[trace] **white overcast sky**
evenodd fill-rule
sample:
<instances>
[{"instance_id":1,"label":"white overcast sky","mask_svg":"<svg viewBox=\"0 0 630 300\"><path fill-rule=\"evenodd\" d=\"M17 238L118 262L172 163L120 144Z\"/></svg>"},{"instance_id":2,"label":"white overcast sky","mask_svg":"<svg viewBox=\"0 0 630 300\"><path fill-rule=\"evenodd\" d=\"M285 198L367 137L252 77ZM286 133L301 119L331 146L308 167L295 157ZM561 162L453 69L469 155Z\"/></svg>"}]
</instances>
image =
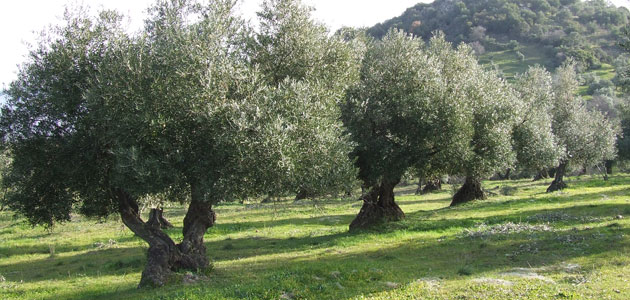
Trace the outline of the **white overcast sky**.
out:
<instances>
[{"instance_id":1,"label":"white overcast sky","mask_svg":"<svg viewBox=\"0 0 630 300\"><path fill-rule=\"evenodd\" d=\"M24 60L29 48L26 44L33 44L39 31L49 24L59 22L66 4L81 3L89 5L92 9L101 8L116 9L132 18L131 27L141 27L144 11L154 0L7 0L0 4L0 28L1 32L0 61L0 89L16 78L17 66ZM407 8L419 2L431 2L431 0L303 0L316 9L314 14L317 19L324 22L332 31L342 26L350 26L354 27L369 26L399 15ZM262 0L241 0L241 10L247 18L254 18ZM630 0L612 0L614 4L630 7Z\"/></svg>"}]
</instances>

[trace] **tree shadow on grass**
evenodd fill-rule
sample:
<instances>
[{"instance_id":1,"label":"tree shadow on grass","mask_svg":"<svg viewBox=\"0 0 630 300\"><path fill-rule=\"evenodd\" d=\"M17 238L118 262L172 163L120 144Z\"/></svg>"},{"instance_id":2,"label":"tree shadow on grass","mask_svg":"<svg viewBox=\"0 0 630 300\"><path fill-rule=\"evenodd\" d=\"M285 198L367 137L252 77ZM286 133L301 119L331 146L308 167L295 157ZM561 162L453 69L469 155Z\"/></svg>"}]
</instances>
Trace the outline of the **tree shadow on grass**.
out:
<instances>
[{"instance_id":1,"label":"tree shadow on grass","mask_svg":"<svg viewBox=\"0 0 630 300\"><path fill-rule=\"evenodd\" d=\"M459 210L463 211L468 210L474 210L493 211L506 209L506 205L514 208L526 206L537 203L550 203L557 204L574 203L578 204L582 202L592 202L594 198L588 196L599 195L606 195L607 197L625 195L630 194L630 188L621 188L621 189L605 191L593 191L574 193L575 190L565 190L565 192L545 193L535 194L514 199L505 200L501 200L501 196L496 196L492 197L487 200L479 200L452 208L453 211ZM540 195L541 194L547 195L546 197L538 198L534 198L530 196Z\"/></svg>"},{"instance_id":2,"label":"tree shadow on grass","mask_svg":"<svg viewBox=\"0 0 630 300\"><path fill-rule=\"evenodd\" d=\"M462 278L460 270L464 267L472 270L473 276L483 276L488 273L503 271L519 267L541 267L562 263L575 258L590 257L621 252L629 247L628 240L619 237L630 233L630 228L601 226L594 228L545 232L526 232L501 234L482 239L457 235L438 239L418 238L397 243L391 243L376 250L359 251L342 248L320 254L299 253L303 246L319 242L325 243L347 237L363 238L379 233L367 232L352 235L344 234L335 234L328 237L301 238L297 242L278 238L273 245L261 245L262 248L273 247L268 254L281 253L280 248L298 252L288 258L266 257L262 257L253 262L239 263L238 257L224 259L236 262L218 271L223 279L203 283L193 286L198 295L208 294L218 298L242 298L257 299L256 295L266 295L276 299L284 292L290 292L297 298L317 295L317 299L346 299L390 289L384 282L407 284L424 277L436 277L445 280ZM147 292L166 298L180 294L181 289L191 289L183 286L172 286ZM249 243L244 240L230 240L238 247L240 243ZM258 274L249 278L243 274ZM341 289L337 285L350 287ZM434 228L446 227L440 224Z\"/></svg>"},{"instance_id":3,"label":"tree shadow on grass","mask_svg":"<svg viewBox=\"0 0 630 300\"><path fill-rule=\"evenodd\" d=\"M100 246L93 243L83 243L79 244L75 243L65 242L60 243L56 242L49 243L44 243L14 246L0 246L0 256L9 257L20 255L46 254L50 254L52 253L58 255L69 252L92 250L96 250ZM117 237L115 241L116 244L141 240L133 235L128 235L123 237ZM102 241L103 245L107 244L107 241Z\"/></svg>"},{"instance_id":4,"label":"tree shadow on grass","mask_svg":"<svg viewBox=\"0 0 630 300\"><path fill-rule=\"evenodd\" d=\"M445 207L437 210L419 210L410 212L406 212L408 219L427 218L437 213L442 214L446 217L451 214L469 211L481 210L485 212L493 212L506 210L510 207L516 208L523 207L537 203L554 203L558 204L571 203L578 205L584 202L593 202L593 197L587 197L596 194L601 194L601 191L590 192L567 195L549 194L549 196L544 198L537 198L525 197L508 200L500 200L495 197L489 200L481 200L465 205L452 208ZM220 216L217 224L208 231L207 235L229 235L257 229L271 228L279 226L298 225L317 225L328 226L332 225L349 224L356 215L352 213L342 214L313 217L295 218L281 218L277 220L232 222L233 223L221 223ZM437 198L439 199L421 200L408 200L398 202L402 206L406 206L419 204L447 202L448 198ZM626 188L606 193L609 195L623 195L630 194L630 188ZM173 231L180 232L181 228L174 228ZM488 218L500 218L503 216L499 215ZM533 213L530 211L523 214L526 216ZM521 213L518 217L524 217Z\"/></svg>"},{"instance_id":5,"label":"tree shadow on grass","mask_svg":"<svg viewBox=\"0 0 630 300\"><path fill-rule=\"evenodd\" d=\"M432 218L432 212L420 211L408 214L406 219L402 221L389 223L384 226L387 231L396 231L400 230L429 232L432 231L443 231L457 229L469 229L481 224L489 225L500 224L509 222L516 223L529 223L533 224L550 223L565 227L577 226L594 222L612 221L618 214L630 214L630 204L609 204L604 203L596 205L587 204L581 205L577 205L566 208L542 209L517 212L509 212L505 214L494 215L483 217L455 218L448 219L448 215L440 219Z\"/></svg>"},{"instance_id":6,"label":"tree shadow on grass","mask_svg":"<svg viewBox=\"0 0 630 300\"><path fill-rule=\"evenodd\" d=\"M422 237L382 246L379 250L355 251L346 251L346 246L370 245L370 239L380 239L385 235L402 231L438 232L453 229L471 229L480 223L493 224L523 220L534 214L560 212L577 216L587 212L592 217L608 218L616 211L630 211L630 205L604 203L595 207L585 205L568 208L545 209L478 218L426 220L428 212L422 211L409 214L406 221L387 224L377 231L367 231L356 233L340 232L315 236L303 236L291 238L249 237L216 241L207 243L209 256L217 262L233 262L231 266L219 271L225 277L223 281L204 283L195 287L202 289L209 288L225 297L237 297L243 293L254 295L267 291L293 291L297 295L302 291L308 292L317 289L322 284L313 281L312 275L330 281L329 289L337 282L344 285L344 277L360 287L319 294L324 299L352 297L388 289L381 281L408 283L422 277L431 276L447 279L458 277L459 269L463 267L471 268L477 274L498 270L528 266L525 264L548 265L578 257L594 255L628 248L627 241L616 237L630 233L630 229L622 227L601 227L541 233L534 238L528 233L509 233L486 239L473 239L458 235L441 238ZM4 265L6 280L32 282L58 279L68 274L82 274L95 277L140 272L145 264L145 250L141 247L98 250L76 255L9 264ZM101 296L117 298L148 293L131 289ZM174 293L185 287L176 285L147 292ZM522 245L533 244L537 247L537 253L519 253ZM561 221L563 227L576 226L584 222L578 218ZM585 246L577 250L573 247L566 247L566 243L577 240L586 241ZM242 272L255 272L261 275L254 278L241 278ZM274 277L291 276L293 283L284 283ZM249 257L258 257L254 262L237 263ZM239 282L240 289L233 289L228 282ZM340 271L339 278L331 278L331 271ZM591 240L602 243L592 247L587 246ZM291 224L291 219L276 221ZM68 293L68 298L76 297Z\"/></svg>"},{"instance_id":7,"label":"tree shadow on grass","mask_svg":"<svg viewBox=\"0 0 630 300\"><path fill-rule=\"evenodd\" d=\"M424 197L418 200L401 200L403 201L396 200L397 203L402 206L418 205L422 204L439 203L445 203L445 207L449 205L452 199L452 196L448 195L443 196L445 197L433 198L428 198Z\"/></svg>"},{"instance_id":8,"label":"tree shadow on grass","mask_svg":"<svg viewBox=\"0 0 630 300\"><path fill-rule=\"evenodd\" d=\"M458 277L458 270L465 266L472 268L476 274L530 265L548 265L572 259L626 250L629 242L619 236L630 234L629 229L614 223L612 218L617 212L630 213L630 205L603 202L599 204L580 204L594 199L588 195L599 194L603 191L594 191L565 196L534 199L527 197L506 201L488 201L440 211L417 211L408 213L405 221L386 224L376 231L366 231L357 233L333 232L339 228L315 232L315 236L298 236L290 238L264 238L251 231L256 228L300 224L339 225L339 222L349 222L354 215L350 214L310 218L290 218L272 221L228 223L214 234L226 234L248 231L253 235L247 237L208 242L208 255L217 262L232 262L229 266L217 270L214 274L221 274L224 279L194 286L225 297L238 297L273 291L302 290L306 292L321 288L323 283L313 283L313 275L331 281L324 289L334 288L335 281L343 285L343 279L353 279L352 283L359 286L329 293L321 292L321 298L337 299L386 290L381 281L411 282L421 277L430 276L448 279ZM3 275L10 281L34 282L59 279L67 274L82 274L95 277L140 272L144 266L145 247L104 249L75 255L3 265ZM382 245L378 250L346 251L346 247L365 245L370 250L371 239L378 240L387 235L402 232L440 232L450 230L474 229L479 224L498 224L508 222L542 223L544 219L527 220L534 215L555 213L600 218L598 222L613 222L596 227L571 230L570 227L584 224L585 220L578 217L561 220L553 225L562 228L561 232L542 233L533 238L529 233L511 233L488 239L471 239L455 234L445 238L423 237ZM531 202L574 203L573 207L509 212L480 218L447 219L449 214L467 211L505 210L507 205L527 204ZM127 290L105 294L102 298L115 298L154 293L179 293L184 286L173 285L165 288L148 291ZM522 245L537 246L535 253L521 252ZM629 194L630 188L623 188L606 194ZM322 218L337 218L336 224L322 224ZM240 276L244 272L257 272L258 276L247 278ZM331 278L330 271L339 271L341 278ZM277 279L282 277L293 278L290 284ZM246 260L252 257L258 257L253 264ZM69 292L68 298L81 296ZM575 240L584 242L575 248ZM442 219L435 219L437 213ZM234 288L236 281L240 287Z\"/></svg>"},{"instance_id":9,"label":"tree shadow on grass","mask_svg":"<svg viewBox=\"0 0 630 300\"><path fill-rule=\"evenodd\" d=\"M132 247L130 248L112 248L95 250L79 254L71 255L58 255L46 258L29 260L24 262L3 264L3 274L8 281L19 282L36 282L70 277L72 275L79 276L92 276L96 277L112 275L123 275L127 273L137 272L143 268L145 262L146 248L138 247Z\"/></svg>"}]
</instances>

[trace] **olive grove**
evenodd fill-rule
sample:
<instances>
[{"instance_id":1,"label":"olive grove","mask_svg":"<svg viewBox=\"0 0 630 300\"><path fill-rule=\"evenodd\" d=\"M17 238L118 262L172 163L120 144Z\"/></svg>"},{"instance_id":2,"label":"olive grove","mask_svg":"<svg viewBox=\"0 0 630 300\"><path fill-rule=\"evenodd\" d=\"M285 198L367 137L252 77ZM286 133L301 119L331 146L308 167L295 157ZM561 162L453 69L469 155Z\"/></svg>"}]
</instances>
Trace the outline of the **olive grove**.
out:
<instances>
[{"instance_id":1,"label":"olive grove","mask_svg":"<svg viewBox=\"0 0 630 300\"><path fill-rule=\"evenodd\" d=\"M395 201L394 188L406 174L413 173L434 180L444 174L466 178L464 183L453 196L451 206L486 197L481 181L496 172L515 167L536 171L556 166L556 177L548 191L563 188L567 168L598 163L615 155L616 128L599 113L587 111L576 93L577 82L573 65L565 64L553 77L541 67L532 67L512 85L478 63L471 48L464 44L455 47L438 32L428 42L393 29L380 40L369 39L361 30L345 29L333 34L312 18L311 9L298 0L265 0L259 13L259 26L254 29L235 12L236 0L158 0L149 9L142 31L131 34L123 27L124 16L114 11L100 11L96 17L83 8L66 11L63 25L50 27L22 65L17 79L8 86L0 120L2 143L2 185L5 196L0 203L25 217L34 225L52 226L71 220L73 213L99 219L118 214L125 226L148 244L147 262L139 286L162 286L179 270L203 271L212 268L203 236L216 220L215 207L221 202L252 198L293 196L302 198L353 192L358 179L364 190L362 207L350 226L351 231L406 217ZM141 205L149 197L160 207L174 202L187 206L180 237L172 237L163 229L171 225L157 208L144 221Z\"/></svg>"}]
</instances>

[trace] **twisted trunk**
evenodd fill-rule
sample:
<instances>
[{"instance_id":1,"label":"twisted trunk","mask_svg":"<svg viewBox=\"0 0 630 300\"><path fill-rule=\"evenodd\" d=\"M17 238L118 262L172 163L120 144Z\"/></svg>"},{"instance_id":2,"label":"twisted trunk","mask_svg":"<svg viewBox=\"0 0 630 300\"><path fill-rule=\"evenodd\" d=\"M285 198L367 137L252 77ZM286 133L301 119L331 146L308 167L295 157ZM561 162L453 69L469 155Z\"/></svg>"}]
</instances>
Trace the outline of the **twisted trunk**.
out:
<instances>
[{"instance_id":1,"label":"twisted trunk","mask_svg":"<svg viewBox=\"0 0 630 300\"><path fill-rule=\"evenodd\" d=\"M566 183L562 180L566 172L567 162L563 162L556 168L555 173L555 175L554 180L548 188L547 193L556 191L561 190L567 187Z\"/></svg>"},{"instance_id":2,"label":"twisted trunk","mask_svg":"<svg viewBox=\"0 0 630 300\"><path fill-rule=\"evenodd\" d=\"M400 220L405 217L405 214L395 202L394 188L398 183L401 180L399 179L389 181L384 179L379 185L374 186L362 197L364 202L359 214L355 218L350 225L350 230L364 229L383 222Z\"/></svg>"},{"instance_id":3,"label":"twisted trunk","mask_svg":"<svg viewBox=\"0 0 630 300\"><path fill-rule=\"evenodd\" d=\"M548 171L549 178L550 177L555 177L556 172L556 168L550 168Z\"/></svg>"},{"instance_id":4,"label":"twisted trunk","mask_svg":"<svg viewBox=\"0 0 630 300\"><path fill-rule=\"evenodd\" d=\"M579 176L586 175L587 173L587 168L584 166L583 166L578 175Z\"/></svg>"},{"instance_id":5,"label":"twisted trunk","mask_svg":"<svg viewBox=\"0 0 630 300\"><path fill-rule=\"evenodd\" d=\"M508 180L510 179L511 171L512 171L511 168L507 168L509 169L506 169L505 173L499 172L497 172L496 177L499 180Z\"/></svg>"},{"instance_id":6,"label":"twisted trunk","mask_svg":"<svg viewBox=\"0 0 630 300\"><path fill-rule=\"evenodd\" d=\"M158 226L162 229L166 229L174 227L170 222L163 217L163 209L161 208L152 208L149 215L149 220L146 222L152 226Z\"/></svg>"},{"instance_id":7,"label":"twisted trunk","mask_svg":"<svg viewBox=\"0 0 630 300\"><path fill-rule=\"evenodd\" d=\"M119 213L124 224L135 234L149 244L146 266L142 273L139 287L150 286L161 286L167 283L173 272L181 270L195 270L206 269L209 265L209 261L206 255L206 249L203 243L203 236L208 227L214 224L215 216L210 204L200 202L197 197L193 197L184 221L184 238L181 244L176 244L167 234L163 232L158 222L144 222L141 217L136 200L124 190L118 189L114 193L119 202Z\"/></svg>"},{"instance_id":8,"label":"twisted trunk","mask_svg":"<svg viewBox=\"0 0 630 300\"><path fill-rule=\"evenodd\" d=\"M465 203L475 200L481 200L486 199L486 195L481 186L481 181L477 178L470 176L466 176L465 182L462 186L453 197L453 199L450 205L451 207Z\"/></svg>"},{"instance_id":9,"label":"twisted trunk","mask_svg":"<svg viewBox=\"0 0 630 300\"><path fill-rule=\"evenodd\" d=\"M548 178L549 176L548 171L546 169L542 169L544 170L539 171L535 177L534 177L533 181L537 181Z\"/></svg>"},{"instance_id":10,"label":"twisted trunk","mask_svg":"<svg viewBox=\"0 0 630 300\"><path fill-rule=\"evenodd\" d=\"M421 192L421 194L427 194L432 192L437 191L442 189L441 182L442 184L441 179L437 178L438 179L431 179L427 181L424 187Z\"/></svg>"},{"instance_id":11,"label":"twisted trunk","mask_svg":"<svg viewBox=\"0 0 630 300\"><path fill-rule=\"evenodd\" d=\"M178 246L182 252L187 254L186 261L184 265L186 269L206 269L209 265L209 260L206 254L206 249L203 238L208 228L213 226L216 220L216 216L209 202L204 201L203 197L199 191L196 191L195 186L192 186L192 200L183 222L183 240Z\"/></svg>"}]
</instances>

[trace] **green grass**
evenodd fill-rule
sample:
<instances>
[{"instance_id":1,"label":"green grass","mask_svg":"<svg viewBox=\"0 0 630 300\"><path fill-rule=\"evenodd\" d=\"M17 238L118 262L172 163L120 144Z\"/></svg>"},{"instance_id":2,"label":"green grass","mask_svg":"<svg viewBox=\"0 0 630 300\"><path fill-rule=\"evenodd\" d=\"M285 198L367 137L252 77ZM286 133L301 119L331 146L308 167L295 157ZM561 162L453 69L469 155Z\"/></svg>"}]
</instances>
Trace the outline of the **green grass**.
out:
<instances>
[{"instance_id":1,"label":"green grass","mask_svg":"<svg viewBox=\"0 0 630 300\"><path fill-rule=\"evenodd\" d=\"M522 45L517 51L509 50L490 52L485 53L479 57L479 63L490 66L493 61L503 73L504 78L511 81L518 74L526 72L528 70L529 66L538 65L546 67L549 71L553 72L552 65L553 58L547 56L539 46L529 45ZM521 61L516 52L519 51L525 56L525 60Z\"/></svg>"},{"instance_id":2,"label":"green grass","mask_svg":"<svg viewBox=\"0 0 630 300\"><path fill-rule=\"evenodd\" d=\"M616 175L606 182L596 177L569 178L570 188L562 192L550 194L543 193L549 182L513 181L486 181L484 185L493 195L487 200L456 208L448 208L452 188L446 185L443 192L422 196L412 195L413 186L399 187L397 200L408 217L403 221L388 224L377 230L351 234L347 232L348 225L360 207L360 202L336 200L297 203L245 204L230 203L216 207L218 222L206 235L208 254L215 264L208 280L193 284L174 283L159 289L136 289L145 260L146 243L133 236L115 217L100 223L79 217L49 233L40 227L32 228L23 220L5 212L0 213L0 276L0 299L630 299L630 220L630 175ZM176 227L168 232L176 239L180 238L184 208L171 208L164 214Z\"/></svg>"},{"instance_id":3,"label":"green grass","mask_svg":"<svg viewBox=\"0 0 630 300\"><path fill-rule=\"evenodd\" d=\"M504 78L510 82L514 81L516 75L526 72L530 66L539 65L544 67L550 72L554 73L554 58L548 56L540 46L523 44L517 51L510 50L496 51L492 52L490 51L478 57L479 62L489 68L493 63L498 66ZM602 79L612 80L615 76L614 66L603 63L600 69L588 71L585 73L591 73L596 75ZM583 85L579 87L578 93L586 100L592 99L592 95L587 95L588 85ZM525 60L521 61L516 52L519 51L525 56Z\"/></svg>"}]
</instances>

